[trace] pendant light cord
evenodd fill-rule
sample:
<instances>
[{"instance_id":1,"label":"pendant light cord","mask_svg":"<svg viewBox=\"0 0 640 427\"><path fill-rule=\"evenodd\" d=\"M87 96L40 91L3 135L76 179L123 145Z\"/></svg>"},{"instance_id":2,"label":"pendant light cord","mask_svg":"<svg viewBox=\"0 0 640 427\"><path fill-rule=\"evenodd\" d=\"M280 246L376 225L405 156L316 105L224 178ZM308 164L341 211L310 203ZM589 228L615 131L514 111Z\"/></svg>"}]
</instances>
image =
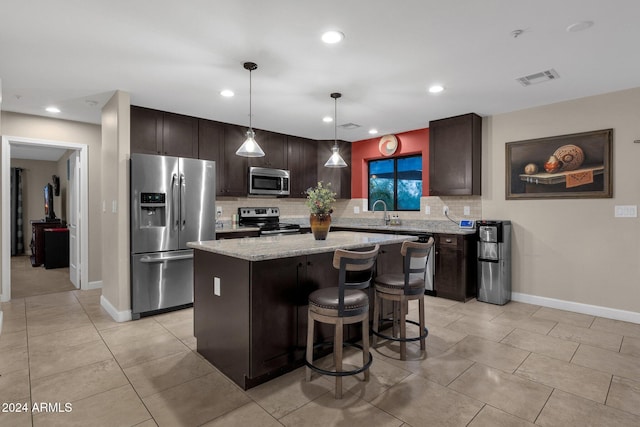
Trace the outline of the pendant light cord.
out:
<instances>
[{"instance_id":1,"label":"pendant light cord","mask_svg":"<svg viewBox=\"0 0 640 427\"><path fill-rule=\"evenodd\" d=\"M252 71L251 69L249 70L250 74L250 99L249 112L250 124L249 129L252 130Z\"/></svg>"},{"instance_id":2,"label":"pendant light cord","mask_svg":"<svg viewBox=\"0 0 640 427\"><path fill-rule=\"evenodd\" d=\"M337 98L338 97L334 98L334 147L337 147Z\"/></svg>"}]
</instances>

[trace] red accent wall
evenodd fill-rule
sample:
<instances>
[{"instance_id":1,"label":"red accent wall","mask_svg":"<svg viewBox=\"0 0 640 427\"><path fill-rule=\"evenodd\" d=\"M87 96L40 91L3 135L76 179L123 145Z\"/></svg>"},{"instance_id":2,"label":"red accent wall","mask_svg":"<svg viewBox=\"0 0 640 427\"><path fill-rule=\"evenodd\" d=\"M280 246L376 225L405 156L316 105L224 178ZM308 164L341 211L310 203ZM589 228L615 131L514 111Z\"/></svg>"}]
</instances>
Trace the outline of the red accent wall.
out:
<instances>
[{"instance_id":1,"label":"red accent wall","mask_svg":"<svg viewBox=\"0 0 640 427\"><path fill-rule=\"evenodd\" d=\"M352 171L351 186L352 198L368 198L368 172L367 161L372 160L388 158L379 153L379 145L380 137L370 139L352 142ZM398 151L391 157L396 157L417 154L422 154L422 162L423 196L428 196L429 182L429 175L428 171L429 163L429 128L424 128L395 134L399 144Z\"/></svg>"}]
</instances>

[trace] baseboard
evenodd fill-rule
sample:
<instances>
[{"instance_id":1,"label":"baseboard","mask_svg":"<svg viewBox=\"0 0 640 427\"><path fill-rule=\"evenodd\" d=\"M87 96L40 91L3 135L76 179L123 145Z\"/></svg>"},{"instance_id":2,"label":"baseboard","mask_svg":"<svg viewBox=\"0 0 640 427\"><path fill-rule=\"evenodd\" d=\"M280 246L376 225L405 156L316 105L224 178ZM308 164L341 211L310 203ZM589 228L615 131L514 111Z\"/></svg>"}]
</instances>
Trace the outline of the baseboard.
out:
<instances>
[{"instance_id":1,"label":"baseboard","mask_svg":"<svg viewBox=\"0 0 640 427\"><path fill-rule=\"evenodd\" d=\"M512 292L511 299L514 301L538 305L546 307L570 311L585 314L606 318L640 324L640 313L629 311L568 301L520 293Z\"/></svg>"},{"instance_id":2,"label":"baseboard","mask_svg":"<svg viewBox=\"0 0 640 427\"><path fill-rule=\"evenodd\" d=\"M87 290L98 289L102 288L102 281L94 281L88 282L87 286L82 290Z\"/></svg>"},{"instance_id":3,"label":"baseboard","mask_svg":"<svg viewBox=\"0 0 640 427\"><path fill-rule=\"evenodd\" d=\"M132 320L131 310L119 311L106 299L104 295L101 295L100 299L100 303L103 308L107 311L116 322L124 322Z\"/></svg>"}]
</instances>

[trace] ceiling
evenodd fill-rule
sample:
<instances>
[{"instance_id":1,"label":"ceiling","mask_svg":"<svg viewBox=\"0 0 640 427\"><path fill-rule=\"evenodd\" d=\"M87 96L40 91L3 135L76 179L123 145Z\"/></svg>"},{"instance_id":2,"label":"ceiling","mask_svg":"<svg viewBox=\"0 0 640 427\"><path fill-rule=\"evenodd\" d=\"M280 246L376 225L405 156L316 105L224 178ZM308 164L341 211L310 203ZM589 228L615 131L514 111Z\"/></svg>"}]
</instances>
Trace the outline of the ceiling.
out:
<instances>
[{"instance_id":1,"label":"ceiling","mask_svg":"<svg viewBox=\"0 0 640 427\"><path fill-rule=\"evenodd\" d=\"M316 139L334 139L334 124L322 122L322 117L335 115L331 91L344 94L337 104L338 125L353 123L361 126L354 129L338 128L338 139L350 141L372 138L368 131L375 127L381 135L428 127L429 120L472 112L484 116L640 86L640 58L638 51L640 4L637 0L540 0L534 1L478 0L367 0L308 2L289 0L252 1L248 0L125 0L97 1L3 0L0 13L0 73L3 110L100 124L100 109L116 89L130 93L132 104L242 125L249 124L249 72L241 65L248 60L259 64L252 74L252 124L256 128ZM559 79L524 87L515 79L554 68ZM328 28L344 32L344 42L326 46L319 37ZM593 27L571 33L566 27L582 21L593 21ZM435 82L445 86L444 92L433 96L426 89ZM55 115L44 111L48 105L56 105L63 111ZM222 89L233 89L235 97L226 99L219 94ZM512 35L513 30L523 30L517 38Z\"/></svg>"}]
</instances>

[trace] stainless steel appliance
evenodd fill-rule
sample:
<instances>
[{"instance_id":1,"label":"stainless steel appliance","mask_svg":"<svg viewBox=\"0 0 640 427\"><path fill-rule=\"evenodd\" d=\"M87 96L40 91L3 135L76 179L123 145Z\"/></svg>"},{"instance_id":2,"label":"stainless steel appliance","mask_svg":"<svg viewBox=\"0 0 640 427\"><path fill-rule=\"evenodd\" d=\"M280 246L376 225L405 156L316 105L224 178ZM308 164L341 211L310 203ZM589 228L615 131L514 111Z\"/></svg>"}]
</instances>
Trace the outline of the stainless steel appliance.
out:
<instances>
[{"instance_id":1,"label":"stainless steel appliance","mask_svg":"<svg viewBox=\"0 0 640 427\"><path fill-rule=\"evenodd\" d=\"M193 304L193 250L185 246L188 241L215 240L215 162L184 158L142 154L132 154L130 163L131 294L132 318L137 319L144 315L167 309Z\"/></svg>"},{"instance_id":2,"label":"stainless steel appliance","mask_svg":"<svg viewBox=\"0 0 640 427\"><path fill-rule=\"evenodd\" d=\"M260 235L288 234L301 232L299 224L281 223L279 220L280 213L278 207L242 207L238 208L239 222L240 226L247 226L260 227Z\"/></svg>"},{"instance_id":3,"label":"stainless steel appliance","mask_svg":"<svg viewBox=\"0 0 640 427\"><path fill-rule=\"evenodd\" d=\"M483 220L477 222L478 232L478 289L477 300L485 302L502 305L511 300L511 221Z\"/></svg>"},{"instance_id":4,"label":"stainless steel appliance","mask_svg":"<svg viewBox=\"0 0 640 427\"><path fill-rule=\"evenodd\" d=\"M248 193L251 195L263 195L286 196L290 195L290 174L288 170L254 167L249 167L249 186Z\"/></svg>"}]
</instances>

